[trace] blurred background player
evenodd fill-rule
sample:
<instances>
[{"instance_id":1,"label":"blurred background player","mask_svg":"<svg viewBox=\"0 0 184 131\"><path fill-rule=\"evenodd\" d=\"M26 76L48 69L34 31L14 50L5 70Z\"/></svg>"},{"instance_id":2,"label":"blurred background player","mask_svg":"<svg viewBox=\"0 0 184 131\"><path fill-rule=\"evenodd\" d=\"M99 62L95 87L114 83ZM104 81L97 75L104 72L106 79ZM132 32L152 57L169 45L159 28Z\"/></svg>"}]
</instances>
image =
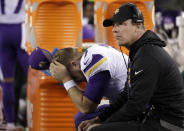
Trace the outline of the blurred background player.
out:
<instances>
[{"instance_id":1,"label":"blurred background player","mask_svg":"<svg viewBox=\"0 0 184 131\"><path fill-rule=\"evenodd\" d=\"M26 77L27 77L28 62L28 56L25 50L24 31L25 11L25 1L23 0L1 0L0 3L0 57L1 77L1 84L3 91L3 103L4 107L5 119L7 123L7 125L6 129L10 130L15 130L17 129L15 125L15 103L14 86L15 80L14 78L15 74L15 70L16 60L18 60L24 72Z\"/></svg>"},{"instance_id":2,"label":"blurred background player","mask_svg":"<svg viewBox=\"0 0 184 131\"><path fill-rule=\"evenodd\" d=\"M84 0L83 3L83 17L82 21L83 29L83 41L86 42L94 42L94 35L95 37L94 28L94 2L89 0Z\"/></svg>"},{"instance_id":3,"label":"blurred background player","mask_svg":"<svg viewBox=\"0 0 184 131\"><path fill-rule=\"evenodd\" d=\"M184 56L184 52L182 46L184 44L183 41L179 40L179 36L183 36L183 34L179 33L179 31L182 27L182 25L180 25L180 27L177 23L177 18L183 16L184 18L184 2L181 0L165 0L159 1L161 0L155 0L155 30L158 36L163 40L164 40L167 45L167 46L163 48L168 52L171 57L177 62L179 69L183 77L183 81L184 79L184 62L183 58ZM180 23L182 24L182 22Z\"/></svg>"}]
</instances>

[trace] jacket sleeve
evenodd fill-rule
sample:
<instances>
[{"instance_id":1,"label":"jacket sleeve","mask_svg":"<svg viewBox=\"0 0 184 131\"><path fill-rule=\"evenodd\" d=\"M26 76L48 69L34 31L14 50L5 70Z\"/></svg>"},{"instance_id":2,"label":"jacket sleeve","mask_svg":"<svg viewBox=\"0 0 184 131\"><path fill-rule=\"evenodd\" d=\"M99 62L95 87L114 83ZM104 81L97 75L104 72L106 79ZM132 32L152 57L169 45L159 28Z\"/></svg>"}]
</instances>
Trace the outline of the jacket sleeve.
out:
<instances>
[{"instance_id":1,"label":"jacket sleeve","mask_svg":"<svg viewBox=\"0 0 184 131\"><path fill-rule=\"evenodd\" d=\"M124 89L117 97L115 102L110 104L109 108L105 108L103 112L99 115L100 120L103 121L104 121L109 117L115 112L123 106L126 102L128 97L127 96L127 86L126 85L128 84L125 84L125 88Z\"/></svg>"},{"instance_id":2,"label":"jacket sleeve","mask_svg":"<svg viewBox=\"0 0 184 131\"><path fill-rule=\"evenodd\" d=\"M157 84L159 79L159 75L161 68L160 70L160 65L154 57L153 57L148 53L142 53L142 54L135 58L135 60L131 68L131 75L130 79L131 87L129 87L129 92L130 92L128 97L129 97L128 101L118 110L109 117L106 121L106 122L110 122L127 121L136 120L138 116L140 116L146 109L153 94L155 90L158 86Z\"/></svg>"}]
</instances>

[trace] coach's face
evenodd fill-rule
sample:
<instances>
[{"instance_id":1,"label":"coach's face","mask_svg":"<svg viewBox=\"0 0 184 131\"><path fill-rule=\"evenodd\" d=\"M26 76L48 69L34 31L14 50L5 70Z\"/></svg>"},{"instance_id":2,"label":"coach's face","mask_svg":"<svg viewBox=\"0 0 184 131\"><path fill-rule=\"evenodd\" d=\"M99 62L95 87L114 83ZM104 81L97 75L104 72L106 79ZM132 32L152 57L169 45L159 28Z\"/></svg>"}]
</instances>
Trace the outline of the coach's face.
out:
<instances>
[{"instance_id":1,"label":"coach's face","mask_svg":"<svg viewBox=\"0 0 184 131\"><path fill-rule=\"evenodd\" d=\"M118 45L121 46L128 46L132 44L133 43L136 31L136 25L133 24L131 19L129 19L125 21L121 24L117 23L114 23L113 28L113 30L112 30L116 39Z\"/></svg>"}]
</instances>

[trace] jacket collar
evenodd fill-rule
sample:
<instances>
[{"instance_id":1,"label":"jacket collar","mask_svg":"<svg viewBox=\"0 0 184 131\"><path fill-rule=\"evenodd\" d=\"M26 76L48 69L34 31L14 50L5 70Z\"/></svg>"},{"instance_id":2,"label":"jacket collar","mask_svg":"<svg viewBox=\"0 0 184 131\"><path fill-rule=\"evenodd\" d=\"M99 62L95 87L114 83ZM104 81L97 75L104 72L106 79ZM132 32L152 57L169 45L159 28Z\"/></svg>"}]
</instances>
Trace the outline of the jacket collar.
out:
<instances>
[{"instance_id":1,"label":"jacket collar","mask_svg":"<svg viewBox=\"0 0 184 131\"><path fill-rule=\"evenodd\" d=\"M130 54L129 52L130 61L132 61L135 55L139 48L146 44L156 45L162 47L166 46L166 45L155 33L150 30L147 31L135 42L130 46Z\"/></svg>"}]
</instances>

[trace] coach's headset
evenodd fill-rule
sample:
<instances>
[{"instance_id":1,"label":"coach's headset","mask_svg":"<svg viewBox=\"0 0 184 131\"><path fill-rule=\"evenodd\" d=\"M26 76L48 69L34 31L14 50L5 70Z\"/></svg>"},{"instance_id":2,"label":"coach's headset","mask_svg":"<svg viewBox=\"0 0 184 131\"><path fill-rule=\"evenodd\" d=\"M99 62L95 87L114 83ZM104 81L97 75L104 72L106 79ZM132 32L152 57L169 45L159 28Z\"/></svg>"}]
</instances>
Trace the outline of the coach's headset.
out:
<instances>
[{"instance_id":1,"label":"coach's headset","mask_svg":"<svg viewBox=\"0 0 184 131\"><path fill-rule=\"evenodd\" d=\"M144 23L143 16L141 12L137 7L136 5L132 3L130 3L126 4L130 6L129 7L133 10L132 22L135 23Z\"/></svg>"}]
</instances>

